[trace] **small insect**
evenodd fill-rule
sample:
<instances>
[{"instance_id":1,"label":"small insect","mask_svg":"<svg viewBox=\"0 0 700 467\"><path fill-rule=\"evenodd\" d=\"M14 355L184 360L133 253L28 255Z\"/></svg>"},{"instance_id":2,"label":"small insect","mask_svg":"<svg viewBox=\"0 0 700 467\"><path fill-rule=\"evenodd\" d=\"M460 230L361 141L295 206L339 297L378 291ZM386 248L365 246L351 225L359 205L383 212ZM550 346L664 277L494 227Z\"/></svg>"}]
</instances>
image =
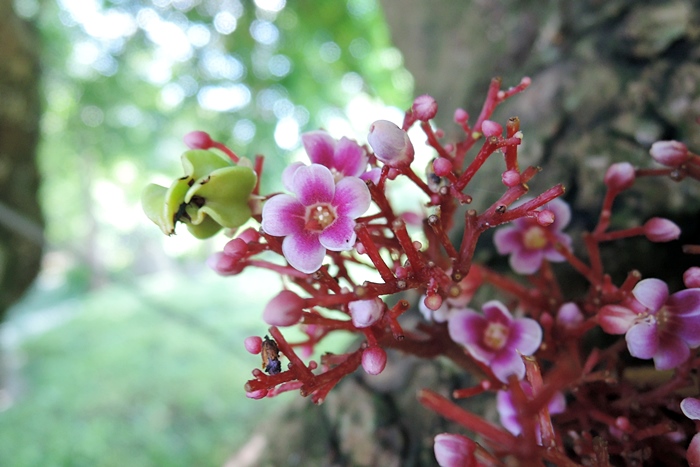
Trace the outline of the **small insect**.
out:
<instances>
[{"instance_id":1,"label":"small insect","mask_svg":"<svg viewBox=\"0 0 700 467\"><path fill-rule=\"evenodd\" d=\"M262 346L261 354L262 358L262 369L272 376L281 372L281 363L279 359L279 349L275 340L271 339L267 336L265 336Z\"/></svg>"}]
</instances>

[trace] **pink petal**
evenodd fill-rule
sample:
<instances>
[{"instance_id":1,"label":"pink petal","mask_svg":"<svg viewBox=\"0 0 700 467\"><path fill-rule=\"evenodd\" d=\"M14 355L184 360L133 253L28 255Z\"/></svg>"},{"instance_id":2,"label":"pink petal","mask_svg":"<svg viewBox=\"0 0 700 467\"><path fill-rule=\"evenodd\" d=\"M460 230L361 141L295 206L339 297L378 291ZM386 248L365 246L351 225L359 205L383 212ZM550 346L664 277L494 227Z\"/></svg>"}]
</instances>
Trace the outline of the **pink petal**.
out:
<instances>
[{"instance_id":1,"label":"pink petal","mask_svg":"<svg viewBox=\"0 0 700 467\"><path fill-rule=\"evenodd\" d=\"M304 227L305 211L305 207L301 204L292 196L285 194L280 194L271 198L263 205L261 226L264 231L270 235L279 236L284 236L302 231Z\"/></svg>"},{"instance_id":2,"label":"pink petal","mask_svg":"<svg viewBox=\"0 0 700 467\"><path fill-rule=\"evenodd\" d=\"M505 325L506 327L510 327L513 320L512 316L508 309L498 300L492 300L482 304L482 310L487 321L490 322L496 322Z\"/></svg>"},{"instance_id":3,"label":"pink petal","mask_svg":"<svg viewBox=\"0 0 700 467\"><path fill-rule=\"evenodd\" d=\"M302 142L311 162L316 164L320 164L330 168L334 166L334 155L336 142L326 131L313 131L304 134L301 136Z\"/></svg>"},{"instance_id":4,"label":"pink petal","mask_svg":"<svg viewBox=\"0 0 700 467\"><path fill-rule=\"evenodd\" d=\"M535 320L528 318L515 319L511 326L509 338L506 347L517 351L523 355L532 355L539 347L542 341L542 330L540 326Z\"/></svg>"},{"instance_id":5,"label":"pink petal","mask_svg":"<svg viewBox=\"0 0 700 467\"><path fill-rule=\"evenodd\" d=\"M371 181L376 185L378 184L381 177L381 168L374 168L364 173L360 176L361 179L367 181L367 180Z\"/></svg>"},{"instance_id":6,"label":"pink petal","mask_svg":"<svg viewBox=\"0 0 700 467\"><path fill-rule=\"evenodd\" d=\"M486 350L481 347L481 343L487 323L484 317L469 309L464 310L466 311L456 312L451 314L448 320L448 331L451 339L457 343L469 347L472 356L478 360L487 364L493 356L493 353ZM471 352L471 348L475 348L475 352Z\"/></svg>"},{"instance_id":7,"label":"pink petal","mask_svg":"<svg viewBox=\"0 0 700 467\"><path fill-rule=\"evenodd\" d=\"M690 467L700 467L700 432L699 434L694 435L688 447L686 454L686 458Z\"/></svg>"},{"instance_id":8,"label":"pink petal","mask_svg":"<svg viewBox=\"0 0 700 467\"><path fill-rule=\"evenodd\" d=\"M541 266L544 254L542 250L531 250L523 248L512 253L509 259L509 264L514 271L521 274L531 274L537 271Z\"/></svg>"},{"instance_id":9,"label":"pink petal","mask_svg":"<svg viewBox=\"0 0 700 467\"><path fill-rule=\"evenodd\" d=\"M651 278L640 281L634 288L632 292L633 296L644 306L651 311L657 311L663 306L668 298L669 293L666 283L658 279Z\"/></svg>"},{"instance_id":10,"label":"pink petal","mask_svg":"<svg viewBox=\"0 0 700 467\"><path fill-rule=\"evenodd\" d=\"M435 435L434 453L437 461L440 467L473 467L477 466L477 461L475 457L476 443L473 441L461 435L446 433Z\"/></svg>"},{"instance_id":11,"label":"pink petal","mask_svg":"<svg viewBox=\"0 0 700 467\"><path fill-rule=\"evenodd\" d=\"M685 416L692 420L700 420L700 399L689 397L682 400L680 404L680 407Z\"/></svg>"},{"instance_id":12,"label":"pink petal","mask_svg":"<svg viewBox=\"0 0 700 467\"><path fill-rule=\"evenodd\" d=\"M365 182L358 178L354 177L345 177L338 182L335 188L335 195L333 199L332 204L340 216L345 216L354 219L365 213L369 207L371 202L371 196Z\"/></svg>"},{"instance_id":13,"label":"pink petal","mask_svg":"<svg viewBox=\"0 0 700 467\"><path fill-rule=\"evenodd\" d=\"M558 198L556 198L543 207L550 210L554 213L554 222L548 228L559 231L560 231L569 224L571 217L571 211L568 203Z\"/></svg>"},{"instance_id":14,"label":"pink petal","mask_svg":"<svg viewBox=\"0 0 700 467\"><path fill-rule=\"evenodd\" d=\"M566 398L562 392L557 391L554 394L548 404L548 409L551 414L556 414L563 413L566 408Z\"/></svg>"},{"instance_id":15,"label":"pink petal","mask_svg":"<svg viewBox=\"0 0 700 467\"><path fill-rule=\"evenodd\" d=\"M317 203L330 203L333 199L335 191L335 184L332 173L327 167L317 164L313 164L310 166L302 166L297 169L291 181L290 189L297 197L303 206L311 206Z\"/></svg>"},{"instance_id":16,"label":"pink petal","mask_svg":"<svg viewBox=\"0 0 700 467\"><path fill-rule=\"evenodd\" d=\"M666 302L667 307L676 315L696 315L700 314L700 289L685 289L670 296Z\"/></svg>"},{"instance_id":17,"label":"pink petal","mask_svg":"<svg viewBox=\"0 0 700 467\"><path fill-rule=\"evenodd\" d=\"M497 230L494 235L493 241L499 254L503 255L511 253L522 248L522 232L515 227L511 226L503 228Z\"/></svg>"},{"instance_id":18,"label":"pink petal","mask_svg":"<svg viewBox=\"0 0 700 467\"><path fill-rule=\"evenodd\" d=\"M320 243L317 234L307 231L300 232L286 236L283 241L282 248L285 257L291 266L300 271L308 274L314 272L319 269L325 256L326 250Z\"/></svg>"},{"instance_id":19,"label":"pink petal","mask_svg":"<svg viewBox=\"0 0 700 467\"><path fill-rule=\"evenodd\" d=\"M301 162L294 162L285 168L282 173L282 179L283 185L288 191L293 191L292 186L293 186L292 182L297 170L301 167L305 167L305 164Z\"/></svg>"},{"instance_id":20,"label":"pink petal","mask_svg":"<svg viewBox=\"0 0 700 467\"><path fill-rule=\"evenodd\" d=\"M352 249L356 240L356 234L354 228L356 222L348 217L338 217L332 224L321 232L318 238L321 244L327 249L333 251L346 251Z\"/></svg>"},{"instance_id":21,"label":"pink petal","mask_svg":"<svg viewBox=\"0 0 700 467\"><path fill-rule=\"evenodd\" d=\"M687 345L679 337L672 335L663 335L659 340L658 349L654 356L654 362L656 370L662 370L673 369L688 359L690 355L690 351Z\"/></svg>"},{"instance_id":22,"label":"pink petal","mask_svg":"<svg viewBox=\"0 0 700 467\"><path fill-rule=\"evenodd\" d=\"M504 349L504 350L498 353L490 363L490 367L496 377L503 382L507 382L509 376L515 374L518 380L520 380L525 376L525 366L520 355L516 352Z\"/></svg>"},{"instance_id":23,"label":"pink petal","mask_svg":"<svg viewBox=\"0 0 700 467\"><path fill-rule=\"evenodd\" d=\"M645 321L633 325L626 334L625 338L631 355L637 358L644 359L650 359L656 354L658 347L657 324Z\"/></svg>"},{"instance_id":24,"label":"pink petal","mask_svg":"<svg viewBox=\"0 0 700 467\"><path fill-rule=\"evenodd\" d=\"M363 148L353 141L343 136L338 142L335 149L334 160L334 167L346 176L358 177L366 171L368 160L368 156Z\"/></svg>"},{"instance_id":25,"label":"pink petal","mask_svg":"<svg viewBox=\"0 0 700 467\"><path fill-rule=\"evenodd\" d=\"M618 305L607 305L602 307L597 316L599 324L606 333L611 334L625 334L633 325L638 316L635 312L626 307Z\"/></svg>"}]
</instances>

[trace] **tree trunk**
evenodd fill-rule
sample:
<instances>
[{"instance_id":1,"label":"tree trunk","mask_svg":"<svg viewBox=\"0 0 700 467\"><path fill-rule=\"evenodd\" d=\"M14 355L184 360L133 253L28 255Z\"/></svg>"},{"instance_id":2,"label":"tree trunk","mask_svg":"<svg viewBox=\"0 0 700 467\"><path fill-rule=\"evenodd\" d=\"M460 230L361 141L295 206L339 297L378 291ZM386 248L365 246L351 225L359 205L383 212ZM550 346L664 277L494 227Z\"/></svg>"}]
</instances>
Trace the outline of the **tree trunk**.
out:
<instances>
[{"instance_id":1,"label":"tree trunk","mask_svg":"<svg viewBox=\"0 0 700 467\"><path fill-rule=\"evenodd\" d=\"M39 70L39 44L34 30L14 13L11 0L0 0L0 82L0 320L4 315L7 308L19 298L34 279L39 269L43 240L43 223L37 195L39 179L36 163L36 151L39 138L40 107Z\"/></svg>"}]
</instances>

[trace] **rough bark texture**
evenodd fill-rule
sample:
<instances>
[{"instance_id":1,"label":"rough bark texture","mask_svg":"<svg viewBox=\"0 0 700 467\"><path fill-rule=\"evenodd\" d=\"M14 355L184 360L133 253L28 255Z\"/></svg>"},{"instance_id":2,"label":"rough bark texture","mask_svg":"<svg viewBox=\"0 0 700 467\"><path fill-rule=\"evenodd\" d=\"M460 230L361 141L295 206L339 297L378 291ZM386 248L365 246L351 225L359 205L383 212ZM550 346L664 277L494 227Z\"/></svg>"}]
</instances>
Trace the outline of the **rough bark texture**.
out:
<instances>
[{"instance_id":1,"label":"rough bark texture","mask_svg":"<svg viewBox=\"0 0 700 467\"><path fill-rule=\"evenodd\" d=\"M545 167L531 187L535 193L562 181L567 187L566 199L572 204L579 228L591 229L597 215L603 191L602 176L610 162L628 161L637 166L652 166L647 148L657 139L679 139L697 151L700 147L700 131L695 119L700 113L700 6L690 1L641 2L633 0L580 1L573 2L523 1L381 0L396 45L403 51L406 66L415 76L416 94L430 93L441 105L436 124L453 133L452 112L460 105L477 117L490 78L502 75L505 87L516 84L525 75L533 78L533 86L499 110L494 119L504 121L513 114L520 117L525 138L522 163ZM261 465L433 465L432 436L447 429L441 421L418 406L414 398L417 387L439 387L447 395L456 377L437 363L420 362L413 377L390 392L370 393L359 377L342 382L320 409L302 401L273 422L274 429L260 431L267 442ZM671 218L684 228L683 241L661 246L642 241L606 252L620 265L620 274L634 266L646 275L675 277L674 288L683 270L698 259L681 255L681 243L698 243L700 184L691 180L679 185L658 179L640 182L616 204L624 216L616 220L618 227L660 215ZM489 184L502 169L502 162L494 160L486 179Z\"/></svg>"},{"instance_id":2,"label":"rough bark texture","mask_svg":"<svg viewBox=\"0 0 700 467\"><path fill-rule=\"evenodd\" d=\"M39 78L39 49L37 37L32 29L12 12L12 0L0 0L0 252L0 320L4 315L8 307L18 299L35 278L40 265L42 237L42 218L37 196L39 177L35 161L39 132L40 111Z\"/></svg>"}]
</instances>

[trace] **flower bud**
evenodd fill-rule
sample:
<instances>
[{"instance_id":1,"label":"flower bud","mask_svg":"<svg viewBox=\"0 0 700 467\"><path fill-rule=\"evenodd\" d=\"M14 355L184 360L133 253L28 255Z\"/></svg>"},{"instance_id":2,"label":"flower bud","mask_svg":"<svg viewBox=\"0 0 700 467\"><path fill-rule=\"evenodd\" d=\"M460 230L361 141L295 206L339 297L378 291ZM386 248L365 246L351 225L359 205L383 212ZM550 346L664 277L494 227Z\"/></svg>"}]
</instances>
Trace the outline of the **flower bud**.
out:
<instances>
[{"instance_id":1,"label":"flower bud","mask_svg":"<svg viewBox=\"0 0 700 467\"><path fill-rule=\"evenodd\" d=\"M193 131L186 134L183 138L184 143L191 149L208 149L212 147L214 143L208 133L201 131Z\"/></svg>"},{"instance_id":2,"label":"flower bud","mask_svg":"<svg viewBox=\"0 0 700 467\"><path fill-rule=\"evenodd\" d=\"M434 311L438 310L441 306L443 302L442 297L438 294L428 294L425 298L423 303L427 309Z\"/></svg>"},{"instance_id":3,"label":"flower bud","mask_svg":"<svg viewBox=\"0 0 700 467\"><path fill-rule=\"evenodd\" d=\"M369 327L381 318L384 308L384 302L378 298L373 299L353 301L348 304L348 306L352 319L353 325L359 328Z\"/></svg>"},{"instance_id":4,"label":"flower bud","mask_svg":"<svg viewBox=\"0 0 700 467\"><path fill-rule=\"evenodd\" d=\"M536 220L539 225L545 227L550 225L554 222L555 218L554 214L551 210L547 209L543 209L537 213Z\"/></svg>"},{"instance_id":5,"label":"flower bud","mask_svg":"<svg viewBox=\"0 0 700 467\"><path fill-rule=\"evenodd\" d=\"M482 122L482 126L481 130L483 134L487 137L495 136L499 136L503 134L503 129L501 125L496 122L490 120L486 120Z\"/></svg>"},{"instance_id":6,"label":"flower bud","mask_svg":"<svg viewBox=\"0 0 700 467\"><path fill-rule=\"evenodd\" d=\"M263 312L263 320L270 325L277 326L290 326L296 324L302 318L304 304L304 300L293 292L288 290L283 290L267 304Z\"/></svg>"},{"instance_id":7,"label":"flower bud","mask_svg":"<svg viewBox=\"0 0 700 467\"><path fill-rule=\"evenodd\" d=\"M249 392L246 392L246 397L257 400L261 399L267 396L268 392L268 390L263 388L263 389L258 390Z\"/></svg>"},{"instance_id":8,"label":"flower bud","mask_svg":"<svg viewBox=\"0 0 700 467\"><path fill-rule=\"evenodd\" d=\"M452 170L453 166L451 161L447 158L439 157L433 161L433 170L436 175L440 177L443 177L449 174Z\"/></svg>"},{"instance_id":9,"label":"flower bud","mask_svg":"<svg viewBox=\"0 0 700 467\"><path fill-rule=\"evenodd\" d=\"M502 181L505 186L509 187L513 187L519 184L521 179L518 171L514 170L506 170L502 175Z\"/></svg>"},{"instance_id":10,"label":"flower bud","mask_svg":"<svg viewBox=\"0 0 700 467\"><path fill-rule=\"evenodd\" d=\"M465 124L468 120L469 116L466 110L459 108L455 110L454 117L454 121L459 124Z\"/></svg>"},{"instance_id":11,"label":"flower bud","mask_svg":"<svg viewBox=\"0 0 700 467\"><path fill-rule=\"evenodd\" d=\"M557 312L556 319L557 324L565 329L570 329L574 328L584 321L584 317L578 306L572 302L567 302L562 305Z\"/></svg>"},{"instance_id":12,"label":"flower bud","mask_svg":"<svg viewBox=\"0 0 700 467\"><path fill-rule=\"evenodd\" d=\"M458 434L443 433L435 436L434 451L436 459L440 467L471 467L477 465L475 455L476 443L470 439Z\"/></svg>"},{"instance_id":13,"label":"flower bud","mask_svg":"<svg viewBox=\"0 0 700 467\"><path fill-rule=\"evenodd\" d=\"M681 410L685 416L692 420L700 420L700 399L692 397L687 397L682 400L680 404Z\"/></svg>"},{"instance_id":14,"label":"flower bud","mask_svg":"<svg viewBox=\"0 0 700 467\"><path fill-rule=\"evenodd\" d=\"M421 95L416 98L413 103L412 108L413 115L419 120L424 122L434 118L437 112L438 107L437 103L433 97L428 95Z\"/></svg>"},{"instance_id":15,"label":"flower bud","mask_svg":"<svg viewBox=\"0 0 700 467\"><path fill-rule=\"evenodd\" d=\"M627 189L631 187L635 180L635 168L629 163L623 162L613 164L609 167L604 177L604 182L608 189L619 192Z\"/></svg>"},{"instance_id":16,"label":"flower bud","mask_svg":"<svg viewBox=\"0 0 700 467\"><path fill-rule=\"evenodd\" d=\"M653 242L668 242L679 238L681 231L679 227L674 223L667 219L656 217L646 222L643 227L646 238Z\"/></svg>"},{"instance_id":17,"label":"flower bud","mask_svg":"<svg viewBox=\"0 0 700 467\"><path fill-rule=\"evenodd\" d=\"M240 238L235 238L226 243L223 250L225 254L239 261L247 252L248 246L246 242Z\"/></svg>"},{"instance_id":18,"label":"flower bud","mask_svg":"<svg viewBox=\"0 0 700 467\"><path fill-rule=\"evenodd\" d=\"M391 122L384 120L377 120L370 127L370 132L368 136L368 142L373 149L376 157L386 165L394 168L408 166L413 161L414 155L414 148L406 132Z\"/></svg>"},{"instance_id":19,"label":"flower bud","mask_svg":"<svg viewBox=\"0 0 700 467\"><path fill-rule=\"evenodd\" d=\"M373 346L363 350L361 363L365 372L371 375L378 375L384 370L387 360L386 352L381 347Z\"/></svg>"},{"instance_id":20,"label":"flower bud","mask_svg":"<svg viewBox=\"0 0 700 467\"><path fill-rule=\"evenodd\" d=\"M262 349L262 339L258 336L249 336L244 341L244 345L247 351L252 354L259 354Z\"/></svg>"},{"instance_id":21,"label":"flower bud","mask_svg":"<svg viewBox=\"0 0 700 467\"><path fill-rule=\"evenodd\" d=\"M235 257L222 252L216 252L206 260L206 264L218 274L224 276L233 275L237 275L244 269L245 265L244 263L240 261L241 257Z\"/></svg>"},{"instance_id":22,"label":"flower bud","mask_svg":"<svg viewBox=\"0 0 700 467\"><path fill-rule=\"evenodd\" d=\"M700 288L700 267L691 267L683 273L683 279L684 283L687 288Z\"/></svg>"},{"instance_id":23,"label":"flower bud","mask_svg":"<svg viewBox=\"0 0 700 467\"><path fill-rule=\"evenodd\" d=\"M672 140L666 141L658 141L653 144L650 149L650 154L655 161L667 166L675 167L684 163L689 158L689 154L687 146L684 143Z\"/></svg>"}]
</instances>

